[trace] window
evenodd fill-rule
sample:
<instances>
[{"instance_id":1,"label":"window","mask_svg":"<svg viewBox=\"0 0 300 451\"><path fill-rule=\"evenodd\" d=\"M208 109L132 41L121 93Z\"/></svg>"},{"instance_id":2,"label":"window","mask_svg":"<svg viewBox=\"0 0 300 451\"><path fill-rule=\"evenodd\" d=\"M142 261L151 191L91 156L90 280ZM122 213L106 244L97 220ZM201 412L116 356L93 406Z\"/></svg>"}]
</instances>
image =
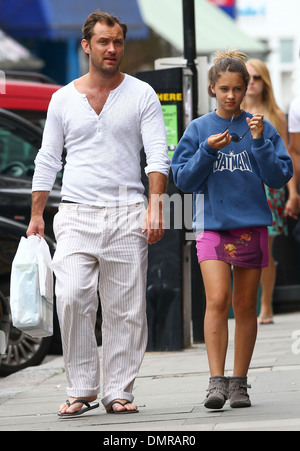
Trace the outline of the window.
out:
<instances>
[{"instance_id":1,"label":"window","mask_svg":"<svg viewBox=\"0 0 300 451\"><path fill-rule=\"evenodd\" d=\"M40 146L40 136L36 136L23 128L16 122L7 118L1 118L0 123L0 173L14 177L32 177L34 168L34 161Z\"/></svg>"},{"instance_id":2,"label":"window","mask_svg":"<svg viewBox=\"0 0 300 451\"><path fill-rule=\"evenodd\" d=\"M24 123L12 117L1 115L0 116L0 174L12 177L29 178L31 180L34 172L34 161L41 145L42 135L42 129L40 133L33 128L32 129ZM56 183L61 184L62 174L62 170L57 174Z\"/></svg>"},{"instance_id":3,"label":"window","mask_svg":"<svg viewBox=\"0 0 300 451\"><path fill-rule=\"evenodd\" d=\"M280 61L282 63L293 63L294 57L294 41L291 39L281 39L279 43Z\"/></svg>"}]
</instances>

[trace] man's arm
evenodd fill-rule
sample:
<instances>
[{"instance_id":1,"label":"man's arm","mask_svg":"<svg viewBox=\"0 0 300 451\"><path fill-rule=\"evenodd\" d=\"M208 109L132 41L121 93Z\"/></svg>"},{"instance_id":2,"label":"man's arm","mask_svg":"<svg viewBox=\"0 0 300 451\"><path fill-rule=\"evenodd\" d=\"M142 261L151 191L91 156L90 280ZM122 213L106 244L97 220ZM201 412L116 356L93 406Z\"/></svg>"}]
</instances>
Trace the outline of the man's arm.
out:
<instances>
[{"instance_id":1,"label":"man's arm","mask_svg":"<svg viewBox=\"0 0 300 451\"><path fill-rule=\"evenodd\" d=\"M43 213L50 193L49 191L37 191L32 193L32 205L31 218L26 234L28 236L38 234L44 237L44 231L45 225L43 217Z\"/></svg>"},{"instance_id":2,"label":"man's arm","mask_svg":"<svg viewBox=\"0 0 300 451\"><path fill-rule=\"evenodd\" d=\"M141 130L147 164L145 168L145 172L149 179L149 184L148 207L144 220L143 233L148 232L147 237L148 244L153 244L159 241L163 237L164 233L163 204L163 199L166 192L167 181L170 168L170 160L168 156L168 151L166 129L161 104L154 90L149 86L142 113L141 126Z\"/></svg>"},{"instance_id":3,"label":"man's arm","mask_svg":"<svg viewBox=\"0 0 300 451\"><path fill-rule=\"evenodd\" d=\"M297 182L299 182L300 178L300 133L290 133L289 151L291 158L292 158Z\"/></svg>"},{"instance_id":4,"label":"man's arm","mask_svg":"<svg viewBox=\"0 0 300 451\"><path fill-rule=\"evenodd\" d=\"M294 170L294 175L288 186L290 192L291 189L289 198L286 207L286 214L295 218L298 212L299 214L300 204L300 197L298 192L298 188L300 180L300 133L290 133L289 138L289 145L288 150L293 162ZM293 205L291 205L292 198L295 199L298 199L293 201ZM293 210L293 214L291 213Z\"/></svg>"},{"instance_id":5,"label":"man's arm","mask_svg":"<svg viewBox=\"0 0 300 451\"><path fill-rule=\"evenodd\" d=\"M167 182L167 178L164 174L157 172L153 172L149 174L149 193L148 206L144 221L144 224L142 232L145 233L147 232L147 240L149 244L153 244L159 241L163 237L164 233L163 203L163 198L166 191Z\"/></svg>"}]
</instances>

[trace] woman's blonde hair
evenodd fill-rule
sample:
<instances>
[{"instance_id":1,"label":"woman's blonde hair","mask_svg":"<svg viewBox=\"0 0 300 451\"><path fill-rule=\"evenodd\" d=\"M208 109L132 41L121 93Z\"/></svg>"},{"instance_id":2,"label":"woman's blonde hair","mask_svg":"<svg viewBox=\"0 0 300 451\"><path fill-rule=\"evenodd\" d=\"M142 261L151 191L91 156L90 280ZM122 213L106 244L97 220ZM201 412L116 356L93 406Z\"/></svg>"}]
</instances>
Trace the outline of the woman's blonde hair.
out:
<instances>
[{"instance_id":1,"label":"woman's blonde hair","mask_svg":"<svg viewBox=\"0 0 300 451\"><path fill-rule=\"evenodd\" d=\"M237 50L227 50L225 51L220 51L216 52L216 54L213 65L210 69L208 73L209 85L208 90L210 97L215 97L211 89L211 85L215 86L221 74L228 72L236 73L240 73L245 83L246 89L251 78L250 77L246 65L247 55Z\"/></svg>"},{"instance_id":2,"label":"woman's blonde hair","mask_svg":"<svg viewBox=\"0 0 300 451\"><path fill-rule=\"evenodd\" d=\"M264 105L265 111L264 115L266 119L270 121L276 129L280 132L282 127L280 115L280 109L276 102L273 90L270 74L268 69L265 63L258 59L250 59L247 61L247 65L251 65L257 72L258 76L259 74L264 84L264 88L262 94L262 100ZM246 95L243 106L244 109L247 109L247 95Z\"/></svg>"}]
</instances>

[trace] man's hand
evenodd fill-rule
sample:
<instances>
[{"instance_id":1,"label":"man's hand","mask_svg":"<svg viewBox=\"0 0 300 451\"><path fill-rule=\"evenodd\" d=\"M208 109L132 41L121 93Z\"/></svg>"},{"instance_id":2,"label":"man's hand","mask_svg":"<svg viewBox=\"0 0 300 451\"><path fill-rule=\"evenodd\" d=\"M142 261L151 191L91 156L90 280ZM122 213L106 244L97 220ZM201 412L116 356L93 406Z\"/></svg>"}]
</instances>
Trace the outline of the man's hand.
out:
<instances>
[{"instance_id":1,"label":"man's hand","mask_svg":"<svg viewBox=\"0 0 300 451\"><path fill-rule=\"evenodd\" d=\"M147 233L147 242L150 244L154 244L160 240L161 240L163 236L165 231L164 227L163 208L162 196L152 194L144 219L142 232L143 234Z\"/></svg>"},{"instance_id":2,"label":"man's hand","mask_svg":"<svg viewBox=\"0 0 300 451\"><path fill-rule=\"evenodd\" d=\"M43 217L32 217L27 230L26 234L28 237L32 235L39 235L43 237L44 239L44 232L45 226L44 222Z\"/></svg>"},{"instance_id":3,"label":"man's hand","mask_svg":"<svg viewBox=\"0 0 300 451\"><path fill-rule=\"evenodd\" d=\"M164 233L163 202L164 195L166 190L167 178L166 176L162 174L157 172L149 173L149 194L148 207L144 219L142 230L143 234L147 233L147 240L149 244L153 244L159 241L163 237Z\"/></svg>"},{"instance_id":4,"label":"man's hand","mask_svg":"<svg viewBox=\"0 0 300 451\"><path fill-rule=\"evenodd\" d=\"M32 192L32 210L31 219L26 233L28 237L29 236L38 234L44 238L44 234L45 224L43 218L43 212L47 202L49 196L49 192L43 191L39 192Z\"/></svg>"}]
</instances>

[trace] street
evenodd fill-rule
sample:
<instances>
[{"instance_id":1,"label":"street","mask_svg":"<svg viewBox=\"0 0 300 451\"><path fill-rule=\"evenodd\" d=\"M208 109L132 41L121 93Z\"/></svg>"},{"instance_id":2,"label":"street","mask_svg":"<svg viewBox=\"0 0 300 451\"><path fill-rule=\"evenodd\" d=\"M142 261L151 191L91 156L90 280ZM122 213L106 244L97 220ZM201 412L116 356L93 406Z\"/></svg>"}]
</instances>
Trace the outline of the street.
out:
<instances>
[{"instance_id":1,"label":"street","mask_svg":"<svg viewBox=\"0 0 300 451\"><path fill-rule=\"evenodd\" d=\"M107 415L103 407L71 420L59 420L57 416L58 407L66 398L65 390L66 384L62 356L49 356L40 367L30 368L0 380L0 431L7 431L100 431L106 432L126 431L131 434L135 431L162 432L167 430L169 434L198 431L300 431L300 312L275 316L275 324L259 328L257 344L249 373L248 381L252 387L249 391L253 407L246 409L231 409L227 403L221 411L206 410L203 405L209 378L205 344L195 344L190 348L180 352L156 352L147 353L136 382L134 393L136 402L139 406L140 413L133 415ZM231 375L233 360L233 346L234 320L229 320L230 336L227 365L227 375Z\"/></svg>"}]
</instances>

